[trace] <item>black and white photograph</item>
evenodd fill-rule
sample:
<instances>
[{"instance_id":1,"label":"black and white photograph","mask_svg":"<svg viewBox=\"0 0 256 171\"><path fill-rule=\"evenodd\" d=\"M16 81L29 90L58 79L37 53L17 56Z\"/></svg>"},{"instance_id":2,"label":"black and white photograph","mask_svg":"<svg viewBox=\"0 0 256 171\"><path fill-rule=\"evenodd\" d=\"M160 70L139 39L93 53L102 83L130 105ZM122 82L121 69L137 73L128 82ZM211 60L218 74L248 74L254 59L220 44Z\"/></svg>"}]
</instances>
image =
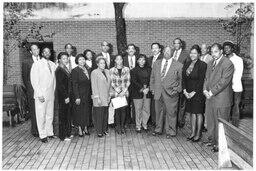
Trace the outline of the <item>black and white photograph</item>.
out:
<instances>
[{"instance_id":1,"label":"black and white photograph","mask_svg":"<svg viewBox=\"0 0 256 171\"><path fill-rule=\"evenodd\" d=\"M80 1L76 0L46 1L12 1L4 0L1 4L2 38L2 61L0 67L2 84L0 105L2 105L1 127L2 151L1 169L6 170L152 170L253 170L253 144L254 64L254 1L180 1L154 0L94 1L90 0Z\"/></svg>"}]
</instances>

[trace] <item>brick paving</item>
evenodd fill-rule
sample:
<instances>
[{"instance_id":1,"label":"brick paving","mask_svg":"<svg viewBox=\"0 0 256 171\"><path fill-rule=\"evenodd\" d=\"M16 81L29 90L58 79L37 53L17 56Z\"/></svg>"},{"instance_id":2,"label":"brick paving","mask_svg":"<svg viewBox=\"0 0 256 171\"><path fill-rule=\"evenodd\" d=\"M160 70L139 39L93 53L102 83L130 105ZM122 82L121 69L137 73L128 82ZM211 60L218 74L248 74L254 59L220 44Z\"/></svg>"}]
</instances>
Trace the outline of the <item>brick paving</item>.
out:
<instances>
[{"instance_id":1,"label":"brick paving","mask_svg":"<svg viewBox=\"0 0 256 171\"><path fill-rule=\"evenodd\" d=\"M168 139L163 135L154 137L149 133L144 132L140 134L136 133L134 128L127 129L126 135L117 135L113 129L109 129L109 134L103 138L98 138L95 134L94 130L91 130L91 135L83 137L83 138L75 136L71 141L61 141L58 139L49 140L49 142L45 144L40 142L38 138L33 137L30 133L30 122L26 121L25 123L20 124L13 128L9 127L3 127L2 146L2 169L81 169L166 169L184 169L188 170L195 169L217 169L217 153L212 153L209 147L204 146L199 143L195 143L186 141L186 137L189 136L190 131L188 125L178 131L178 135L174 138Z\"/></svg>"}]
</instances>

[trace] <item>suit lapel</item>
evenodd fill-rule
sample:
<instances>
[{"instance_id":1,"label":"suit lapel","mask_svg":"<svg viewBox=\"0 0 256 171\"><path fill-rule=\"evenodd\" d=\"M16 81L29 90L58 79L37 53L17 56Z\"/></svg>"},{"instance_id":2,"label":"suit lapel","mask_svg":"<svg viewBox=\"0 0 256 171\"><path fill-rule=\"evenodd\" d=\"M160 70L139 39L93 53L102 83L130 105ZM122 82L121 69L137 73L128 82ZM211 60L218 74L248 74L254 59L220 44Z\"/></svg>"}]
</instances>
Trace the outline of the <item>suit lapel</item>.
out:
<instances>
[{"instance_id":1,"label":"suit lapel","mask_svg":"<svg viewBox=\"0 0 256 171\"><path fill-rule=\"evenodd\" d=\"M169 69L166 74L164 78L165 79L168 75L169 74L175 69L175 62L177 61L173 60L172 61L172 62L169 68Z\"/></svg>"}]
</instances>

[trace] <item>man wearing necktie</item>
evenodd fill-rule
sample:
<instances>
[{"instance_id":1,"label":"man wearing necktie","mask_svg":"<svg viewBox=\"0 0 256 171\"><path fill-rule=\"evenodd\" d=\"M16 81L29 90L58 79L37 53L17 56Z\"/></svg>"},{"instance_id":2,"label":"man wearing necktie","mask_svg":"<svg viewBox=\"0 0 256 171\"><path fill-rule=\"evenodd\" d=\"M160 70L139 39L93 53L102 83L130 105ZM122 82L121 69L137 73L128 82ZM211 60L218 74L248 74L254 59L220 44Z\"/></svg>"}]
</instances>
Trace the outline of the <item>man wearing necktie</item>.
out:
<instances>
[{"instance_id":1,"label":"man wearing necktie","mask_svg":"<svg viewBox=\"0 0 256 171\"><path fill-rule=\"evenodd\" d=\"M114 66L114 61L113 57L114 58L113 56L109 54L110 46L108 42L104 41L101 43L101 46L102 52L97 55L93 62L95 62L96 58L99 56L103 56L106 62L106 69L109 69Z\"/></svg>"},{"instance_id":2,"label":"man wearing necktie","mask_svg":"<svg viewBox=\"0 0 256 171\"><path fill-rule=\"evenodd\" d=\"M206 97L206 108L205 112L207 116L206 115L207 129L207 140L204 142L213 146L212 151L217 153L218 149L218 117L228 121L233 99L232 96L232 79L234 71L234 67L231 61L227 58L223 56L223 49L221 45L217 43L214 43L211 48L211 53L214 60L208 64L206 74L204 86L204 94Z\"/></svg>"},{"instance_id":3,"label":"man wearing necktie","mask_svg":"<svg viewBox=\"0 0 256 171\"><path fill-rule=\"evenodd\" d=\"M137 58L135 52L136 54L136 48L134 44L128 44L127 47L127 51L126 49L127 55L124 56L123 61L123 65L127 67L131 70L137 65ZM135 110L134 106L133 101L131 98L131 96L129 96L128 99L128 104L126 116L126 124L133 123L135 123ZM133 86L134 88L133 83L131 83L128 89L130 95L131 93L132 95Z\"/></svg>"},{"instance_id":4,"label":"man wearing necktie","mask_svg":"<svg viewBox=\"0 0 256 171\"><path fill-rule=\"evenodd\" d=\"M30 76L31 76L31 82L34 92L36 118L39 135L39 136L42 142L46 143L48 140L47 138L54 138L53 127L54 106L55 84L56 86L55 74L56 66L53 62L49 60L51 53L49 48L44 48L42 52L42 54L43 58L37 62L32 65Z\"/></svg>"},{"instance_id":5,"label":"man wearing necktie","mask_svg":"<svg viewBox=\"0 0 256 171\"><path fill-rule=\"evenodd\" d=\"M164 125L164 118L165 120L165 124L166 138L171 138L172 136L176 136L177 132L176 128L177 120L177 112L178 106L179 94L182 90L182 83L181 85L182 77L182 69L183 65L172 58L171 53L171 48L167 46L164 50L164 58L156 61L154 65L151 73L150 84L150 89L154 95L155 102L156 120L156 127L153 133L154 136L158 134L162 134Z\"/></svg>"},{"instance_id":6,"label":"man wearing necktie","mask_svg":"<svg viewBox=\"0 0 256 171\"><path fill-rule=\"evenodd\" d=\"M33 64L34 63L40 60L39 51L39 49L37 45L36 44L32 44L30 47L30 53L33 55L22 62L22 76L23 82L26 88L26 91L27 95L29 112L28 115L24 116L26 117L26 120L30 118L31 120L31 132L33 136L37 137L39 136L36 121L35 107L34 98L34 93L33 88L31 84L30 78L30 74L31 68Z\"/></svg>"},{"instance_id":7,"label":"man wearing necktie","mask_svg":"<svg viewBox=\"0 0 256 171\"><path fill-rule=\"evenodd\" d=\"M65 52L67 52L69 56L68 57L69 62L68 63L66 67L68 68L69 72L71 72L71 70L75 68L77 65L75 62L75 56L72 55L74 47L71 45L73 44L67 43L64 48L65 48Z\"/></svg>"},{"instance_id":8,"label":"man wearing necktie","mask_svg":"<svg viewBox=\"0 0 256 171\"><path fill-rule=\"evenodd\" d=\"M184 64L187 60L191 60L190 59L188 52L183 49L182 40L179 38L175 38L173 42L174 50L173 48L172 54L172 58L176 61L181 62L179 63ZM185 105L186 99L183 93L181 92L179 95L179 105L177 113L178 117L178 125L181 129L185 124Z\"/></svg>"}]
</instances>

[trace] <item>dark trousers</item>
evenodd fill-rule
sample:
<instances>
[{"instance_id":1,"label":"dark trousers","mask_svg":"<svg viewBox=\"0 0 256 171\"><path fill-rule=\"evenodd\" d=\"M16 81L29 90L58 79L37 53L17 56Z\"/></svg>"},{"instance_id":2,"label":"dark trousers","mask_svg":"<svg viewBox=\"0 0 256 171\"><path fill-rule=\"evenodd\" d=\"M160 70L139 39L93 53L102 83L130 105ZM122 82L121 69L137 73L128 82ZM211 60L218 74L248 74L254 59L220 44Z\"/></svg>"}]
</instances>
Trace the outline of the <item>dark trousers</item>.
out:
<instances>
[{"instance_id":1,"label":"dark trousers","mask_svg":"<svg viewBox=\"0 0 256 171\"><path fill-rule=\"evenodd\" d=\"M161 95L160 99L156 100L155 101L156 119L156 125L155 132L157 132L161 133L163 131L164 123L165 120L165 128L166 134L175 135L177 134L176 123L177 125L177 116L178 98L179 98L178 95L173 97L166 95L165 96Z\"/></svg>"},{"instance_id":2,"label":"dark trousers","mask_svg":"<svg viewBox=\"0 0 256 171\"><path fill-rule=\"evenodd\" d=\"M228 121L231 108L232 107L225 107L217 108L213 105L209 103L206 103L206 112L205 112L207 116L206 118L207 120L207 138L213 142L214 144L218 145L218 118L221 118L227 121Z\"/></svg>"},{"instance_id":3,"label":"dark trousers","mask_svg":"<svg viewBox=\"0 0 256 171\"><path fill-rule=\"evenodd\" d=\"M184 125L185 123L185 107L186 99L183 93L179 93L179 99L178 110L177 115L178 113L178 124L180 124Z\"/></svg>"},{"instance_id":4,"label":"dark trousers","mask_svg":"<svg viewBox=\"0 0 256 171\"><path fill-rule=\"evenodd\" d=\"M122 107L118 109L115 109L114 120L116 125L118 129L122 128L123 130L125 121L126 113L126 107Z\"/></svg>"},{"instance_id":5,"label":"dark trousers","mask_svg":"<svg viewBox=\"0 0 256 171\"><path fill-rule=\"evenodd\" d=\"M39 134L38 131L36 117L35 110L35 106L34 97L29 97L28 100L29 106L28 104L30 116L31 122L31 132L33 135L38 134Z\"/></svg>"},{"instance_id":6,"label":"dark trousers","mask_svg":"<svg viewBox=\"0 0 256 171\"><path fill-rule=\"evenodd\" d=\"M155 104L155 100L153 99L151 99L150 110L150 117L149 121L152 123L156 123L156 117Z\"/></svg>"},{"instance_id":7,"label":"dark trousers","mask_svg":"<svg viewBox=\"0 0 256 171\"><path fill-rule=\"evenodd\" d=\"M240 115L239 107L241 100L241 96L242 92L233 92L233 105L231 111L232 111L231 114L232 124L237 127L238 127L239 123Z\"/></svg>"},{"instance_id":8,"label":"dark trousers","mask_svg":"<svg viewBox=\"0 0 256 171\"><path fill-rule=\"evenodd\" d=\"M129 96L127 100L128 104L128 105L126 109L126 115L125 122L126 124L135 123L135 111L133 103L133 99L130 97Z\"/></svg>"},{"instance_id":9,"label":"dark trousers","mask_svg":"<svg viewBox=\"0 0 256 171\"><path fill-rule=\"evenodd\" d=\"M59 138L62 140L71 135L71 121L70 110L71 112L70 105L68 104L60 104L59 109Z\"/></svg>"},{"instance_id":10,"label":"dark trousers","mask_svg":"<svg viewBox=\"0 0 256 171\"><path fill-rule=\"evenodd\" d=\"M93 107L94 119L94 123L95 121L94 125L96 129L98 135L99 134L103 134L103 132L106 132L108 128L107 125L108 127L108 106L105 106L101 107Z\"/></svg>"}]
</instances>

